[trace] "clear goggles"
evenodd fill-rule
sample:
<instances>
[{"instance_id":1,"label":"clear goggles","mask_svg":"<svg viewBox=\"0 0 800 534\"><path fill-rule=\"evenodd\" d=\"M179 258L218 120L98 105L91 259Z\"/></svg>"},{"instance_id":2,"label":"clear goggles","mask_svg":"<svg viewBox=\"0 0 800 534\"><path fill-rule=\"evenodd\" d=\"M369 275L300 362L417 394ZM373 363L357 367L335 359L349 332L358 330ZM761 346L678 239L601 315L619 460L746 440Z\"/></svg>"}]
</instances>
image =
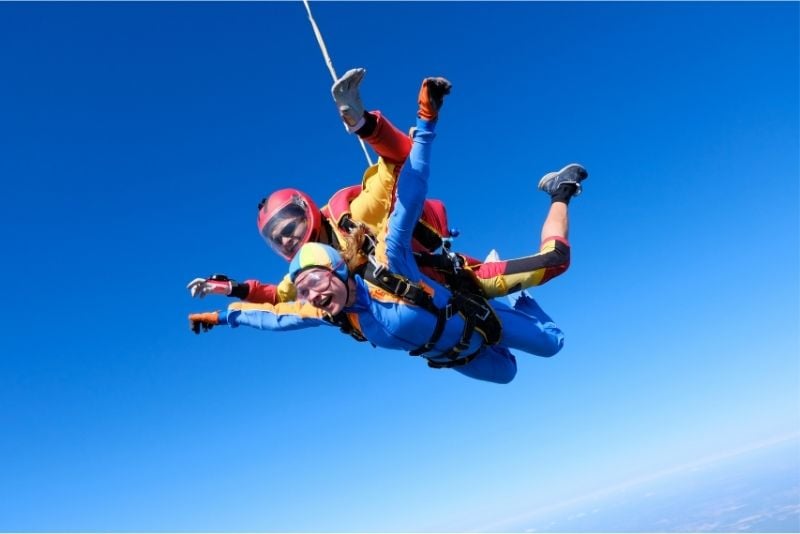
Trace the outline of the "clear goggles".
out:
<instances>
[{"instance_id":1,"label":"clear goggles","mask_svg":"<svg viewBox=\"0 0 800 534\"><path fill-rule=\"evenodd\" d=\"M335 276L334 272L324 267L316 267L303 272L297 277L294 283L296 290L297 299L301 301L307 301L311 292L319 293L327 291L330 287Z\"/></svg>"}]
</instances>

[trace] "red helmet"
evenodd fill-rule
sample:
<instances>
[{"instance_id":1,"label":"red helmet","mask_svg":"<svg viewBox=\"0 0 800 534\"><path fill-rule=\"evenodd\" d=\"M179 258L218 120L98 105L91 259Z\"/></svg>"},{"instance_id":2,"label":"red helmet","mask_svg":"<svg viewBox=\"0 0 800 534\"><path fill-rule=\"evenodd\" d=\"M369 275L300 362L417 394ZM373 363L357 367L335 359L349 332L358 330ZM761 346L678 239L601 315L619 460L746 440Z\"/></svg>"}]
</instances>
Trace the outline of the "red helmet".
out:
<instances>
[{"instance_id":1,"label":"red helmet","mask_svg":"<svg viewBox=\"0 0 800 534\"><path fill-rule=\"evenodd\" d=\"M288 261L292 259L301 246L307 242L317 240L320 234L321 214L318 208L308 195L296 189L282 189L273 193L259 204L259 209L257 222L260 233L272 249Z\"/></svg>"}]
</instances>

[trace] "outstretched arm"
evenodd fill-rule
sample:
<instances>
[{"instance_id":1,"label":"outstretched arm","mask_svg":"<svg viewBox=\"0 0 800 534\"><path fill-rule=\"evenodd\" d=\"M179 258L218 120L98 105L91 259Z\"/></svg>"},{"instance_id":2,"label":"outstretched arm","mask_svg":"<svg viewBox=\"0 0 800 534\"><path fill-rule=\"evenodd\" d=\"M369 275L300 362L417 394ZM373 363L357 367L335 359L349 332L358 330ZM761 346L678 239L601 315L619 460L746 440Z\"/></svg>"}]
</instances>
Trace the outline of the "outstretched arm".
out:
<instances>
[{"instance_id":1,"label":"outstretched arm","mask_svg":"<svg viewBox=\"0 0 800 534\"><path fill-rule=\"evenodd\" d=\"M228 296L252 303L263 303L276 304L280 302L289 302L294 300L296 295L294 286L286 276L278 285L263 283L257 280L253 279L240 283L221 274L216 274L206 278L194 278L187 286L191 296L195 298L203 298L207 295L214 294Z\"/></svg>"},{"instance_id":2,"label":"outstretched arm","mask_svg":"<svg viewBox=\"0 0 800 534\"><path fill-rule=\"evenodd\" d=\"M189 315L190 327L195 333L208 330L218 325L227 325L232 327L247 326L264 330L273 330L278 331L299 329L318 326L331 323L325 321L325 313L309 304L302 304L298 302L272 304L258 304L241 302L231 303L226 311L195 313Z\"/></svg>"},{"instance_id":3,"label":"outstretched arm","mask_svg":"<svg viewBox=\"0 0 800 534\"><path fill-rule=\"evenodd\" d=\"M398 179L394 205L388 221L385 238L380 241L376 251L378 261L392 263L402 262L411 248L414 228L421 214L428 189L428 182L432 145L435 135L434 131L438 115L444 96L450 92L451 84L443 78L428 78L423 81L419 96L420 108L416 127L412 136L413 141L411 151Z\"/></svg>"},{"instance_id":4,"label":"outstretched arm","mask_svg":"<svg viewBox=\"0 0 800 534\"><path fill-rule=\"evenodd\" d=\"M349 132L357 134L373 148L379 156L392 165L400 165L406 159L411 147L411 140L399 130L378 111L366 112L362 102L359 87L367 71L362 67L349 70L332 85L331 92L341 118Z\"/></svg>"}]
</instances>

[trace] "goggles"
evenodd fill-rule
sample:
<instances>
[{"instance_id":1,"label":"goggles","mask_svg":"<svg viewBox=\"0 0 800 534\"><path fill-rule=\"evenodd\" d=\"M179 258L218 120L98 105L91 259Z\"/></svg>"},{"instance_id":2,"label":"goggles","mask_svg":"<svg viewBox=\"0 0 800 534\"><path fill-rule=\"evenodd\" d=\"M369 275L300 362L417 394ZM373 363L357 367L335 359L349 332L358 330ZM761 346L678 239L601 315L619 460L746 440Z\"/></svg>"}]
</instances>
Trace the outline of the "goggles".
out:
<instances>
[{"instance_id":1,"label":"goggles","mask_svg":"<svg viewBox=\"0 0 800 534\"><path fill-rule=\"evenodd\" d=\"M293 220L284 226L278 231L269 236L273 243L280 245L282 244L282 238L288 238L293 236L298 226L306 221Z\"/></svg>"},{"instance_id":2,"label":"goggles","mask_svg":"<svg viewBox=\"0 0 800 534\"><path fill-rule=\"evenodd\" d=\"M262 236L271 248L284 257L292 257L299 247L308 240L310 232L309 221L306 213L294 205L290 205L275 214L262 229Z\"/></svg>"},{"instance_id":3,"label":"goggles","mask_svg":"<svg viewBox=\"0 0 800 534\"><path fill-rule=\"evenodd\" d=\"M318 293L325 292L330 288L335 274L333 271L323 267L315 267L300 274L295 281L296 292L298 300L307 301L311 291Z\"/></svg>"}]
</instances>

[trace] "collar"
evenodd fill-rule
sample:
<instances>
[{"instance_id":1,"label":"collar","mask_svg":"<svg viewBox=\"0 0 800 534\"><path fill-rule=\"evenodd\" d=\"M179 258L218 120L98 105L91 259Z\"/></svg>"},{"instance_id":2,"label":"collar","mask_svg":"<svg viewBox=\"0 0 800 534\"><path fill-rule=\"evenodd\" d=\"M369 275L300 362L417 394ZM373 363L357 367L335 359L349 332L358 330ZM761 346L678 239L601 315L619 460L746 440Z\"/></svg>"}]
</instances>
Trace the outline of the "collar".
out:
<instances>
[{"instance_id":1,"label":"collar","mask_svg":"<svg viewBox=\"0 0 800 534\"><path fill-rule=\"evenodd\" d=\"M343 311L348 312L355 312L355 313L369 309L369 305L371 298L369 294L369 290L360 274L354 274L355 290L356 299L352 305L344 308Z\"/></svg>"}]
</instances>

